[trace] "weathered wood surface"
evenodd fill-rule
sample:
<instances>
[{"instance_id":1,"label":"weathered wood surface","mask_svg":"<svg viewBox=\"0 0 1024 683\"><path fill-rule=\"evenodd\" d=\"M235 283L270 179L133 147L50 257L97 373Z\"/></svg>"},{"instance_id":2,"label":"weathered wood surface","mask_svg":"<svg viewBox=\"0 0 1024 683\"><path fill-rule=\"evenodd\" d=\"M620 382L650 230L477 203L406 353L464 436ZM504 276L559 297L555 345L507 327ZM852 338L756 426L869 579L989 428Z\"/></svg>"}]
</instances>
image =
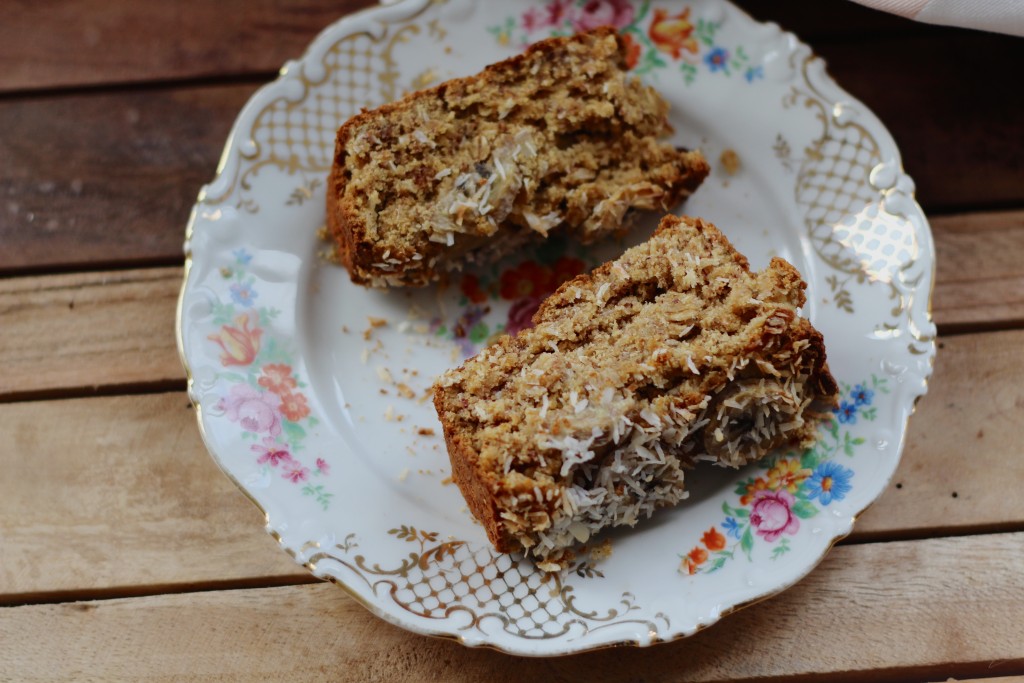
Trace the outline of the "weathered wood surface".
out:
<instances>
[{"instance_id":1,"label":"weathered wood surface","mask_svg":"<svg viewBox=\"0 0 1024 683\"><path fill-rule=\"evenodd\" d=\"M779 597L747 608L692 638L647 649L608 649L561 658L520 659L488 650L469 650L453 642L409 634L369 614L338 588L329 584L196 593L7 608L0 622L0 638L6 647L0 663L0 679L55 682L88 675L90 680L175 681L327 680L378 681L486 681L587 680L596 683L627 680L662 681L779 681L792 679L911 681L1019 673L1024 667L1024 586L1024 533L837 547L814 573Z\"/></svg>"},{"instance_id":2,"label":"weathered wood surface","mask_svg":"<svg viewBox=\"0 0 1024 683\"><path fill-rule=\"evenodd\" d=\"M184 392L167 394L17 403L0 406L0 431L5 440L0 457L0 604L66 597L180 590L186 587L277 583L312 580L307 571L293 562L262 529L263 515L221 472L205 450L196 427L194 412Z\"/></svg>"},{"instance_id":3,"label":"weathered wood surface","mask_svg":"<svg viewBox=\"0 0 1024 683\"><path fill-rule=\"evenodd\" d=\"M120 387L150 387L184 386L184 371L175 346L175 310L182 279L182 268L175 267L0 279L0 366L0 401L51 394L83 393Z\"/></svg>"},{"instance_id":4,"label":"weathered wood surface","mask_svg":"<svg viewBox=\"0 0 1024 683\"><path fill-rule=\"evenodd\" d=\"M309 42L328 24L352 12L376 4L371 0L304 0L300 3L286 3L274 0L205 2L198 0L143 1L112 3L101 0L60 0L44 3L23 0L7 4L0 30L0 61L8 66L0 75L0 92L249 75L263 75L275 72L286 60L301 56ZM741 0L738 4L758 19L773 21L815 43L862 36L902 36L910 34L941 35L942 29L925 26L849 3L832 2L824 18L820 1L804 0L779 3L768 0Z\"/></svg>"},{"instance_id":5,"label":"weathered wood surface","mask_svg":"<svg viewBox=\"0 0 1024 683\"><path fill-rule=\"evenodd\" d=\"M299 56L301 48L286 55L232 48L229 54L274 54L272 66L261 67L261 77L242 83L213 82L209 85L128 87L0 98L0 197L0 274L60 268L169 264L180 260L184 224L201 185L212 180L224 140L240 108L262 80L270 80L285 58ZM905 167L916 182L919 200L930 213L1020 206L1024 201L1024 137L1019 134L1020 111L1024 110L1024 89L1004 87L1017 79L1016 66L1024 57L1024 41L966 31L956 31L905 23L914 28L912 33L871 33L871 40L839 39L828 33L811 45L828 61L830 72L843 87L866 103L889 127L902 151ZM309 37L325 24L326 7L277 8L260 2L248 19L214 24L218 41L223 30L253 33L240 44L274 45L265 35L274 31L273 23L259 18L269 14L307 17ZM143 43L149 55L165 36L193 35L182 23L158 24L175 3L144 3L130 10L121 2L111 12L138 14L126 24L136 28L140 17L157 17L158 35ZM196 21L207 21L212 12L232 16L236 3L201 3L179 0L183 16L195 9ZM98 0L56 3L58 14L97 11ZM22 2L14 5L27 16L54 11L50 4ZM106 58L144 66L148 58L134 60L111 49L99 51ZM24 37L12 45L0 35L0 61L4 50L27 50ZM191 49L201 54L224 49L219 42L212 48L177 47L183 60ZM763 18L773 14L763 3L750 3ZM22 60L16 63L33 70L46 61ZM53 32L89 30L87 22ZM5 17L0 32L19 24ZM173 58L153 57L157 64L175 64ZM217 72L225 76L235 73L228 63ZM149 71L151 81L172 77ZM808 8L803 17L822 13ZM143 40L131 32L125 40Z\"/></svg>"},{"instance_id":6,"label":"weathered wood surface","mask_svg":"<svg viewBox=\"0 0 1024 683\"><path fill-rule=\"evenodd\" d=\"M0 433L14 435L9 448L0 452L0 469L9 475L0 480L0 531L5 559L0 565L0 602L17 602L49 594L117 593L121 586L144 592L220 581L226 584L309 580L305 571L289 562L260 528L258 512L217 469L203 447L185 394L162 394L0 404ZM1024 477L1024 454L1019 437L1019 406L1024 405L1024 369L1018 360L1024 332L1010 331L953 337L943 342L930 392L911 421L904 458L888 490L859 520L852 540L857 541L1024 529L1024 499L1018 492ZM56 563L38 553L40 547L62 547L62 560Z\"/></svg>"},{"instance_id":7,"label":"weathered wood surface","mask_svg":"<svg viewBox=\"0 0 1024 683\"><path fill-rule=\"evenodd\" d=\"M181 385L184 376L174 343L174 315L182 269L169 267L0 279L0 365L6 369L0 376L0 400L99 390L108 393L117 387L170 388ZM937 254L937 274L933 310L942 333L1024 326L1024 210L947 216L933 220Z\"/></svg>"},{"instance_id":8,"label":"weathered wood surface","mask_svg":"<svg viewBox=\"0 0 1024 683\"><path fill-rule=\"evenodd\" d=\"M337 587L317 583L264 533L260 511L221 473L200 442L172 335L184 226L200 186L212 179L226 135L245 100L330 22L370 0L279 2L14 0L0 18L0 294L0 658L0 681L496 680L803 681L944 681L951 678L1024 683L1024 497L1018 494L1024 471L1019 418L1024 399L1024 141L1019 132L1024 90L1016 87L1024 40L917 24L845 2L740 0L741 8L795 32L825 58L836 81L875 112L893 133L934 229L938 267L933 310L943 336L929 393L912 419L904 459L888 490L860 519L854 534L796 587L684 642L642 650L611 650L547 660L524 660L406 633L369 614Z\"/></svg>"}]
</instances>

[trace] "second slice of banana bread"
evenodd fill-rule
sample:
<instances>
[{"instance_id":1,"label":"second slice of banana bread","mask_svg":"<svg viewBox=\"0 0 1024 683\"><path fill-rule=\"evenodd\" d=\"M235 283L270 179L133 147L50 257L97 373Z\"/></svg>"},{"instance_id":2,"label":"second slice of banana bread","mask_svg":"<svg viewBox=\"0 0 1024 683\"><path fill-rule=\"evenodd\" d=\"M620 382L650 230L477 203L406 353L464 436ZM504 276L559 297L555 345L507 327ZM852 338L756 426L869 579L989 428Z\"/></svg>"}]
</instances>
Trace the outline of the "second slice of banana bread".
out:
<instances>
[{"instance_id":1,"label":"second slice of banana bread","mask_svg":"<svg viewBox=\"0 0 1024 683\"><path fill-rule=\"evenodd\" d=\"M790 263L776 257L763 272L750 272L747 261L712 224L668 215L650 240L625 252L620 258L566 283L539 308L533 328L503 338L437 380L434 403L444 430L454 479L499 552L525 550L555 567L567 550L606 526L630 525L685 497L684 470L701 458L734 468L762 457L777 446L809 444L816 437L816 418L835 402L836 384L829 372L822 337L797 311L805 302L803 280Z\"/></svg>"}]
</instances>

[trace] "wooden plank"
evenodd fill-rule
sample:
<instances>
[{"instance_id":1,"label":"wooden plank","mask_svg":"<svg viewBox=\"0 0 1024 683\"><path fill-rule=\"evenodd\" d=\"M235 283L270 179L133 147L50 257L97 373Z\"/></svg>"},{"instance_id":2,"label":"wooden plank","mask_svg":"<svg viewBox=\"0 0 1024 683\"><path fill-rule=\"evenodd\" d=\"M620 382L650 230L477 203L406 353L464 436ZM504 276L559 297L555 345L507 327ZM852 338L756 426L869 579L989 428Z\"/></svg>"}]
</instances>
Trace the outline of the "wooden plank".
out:
<instances>
[{"instance_id":1,"label":"wooden plank","mask_svg":"<svg viewBox=\"0 0 1024 683\"><path fill-rule=\"evenodd\" d=\"M104 84L275 72L286 60L301 57L308 44L323 27L354 10L373 4L373 0L305 0L300 3L284 3L273 0L228 0L212 3L201 0L144 1L64 0L42 3L23 0L5 5L4 20L0 25L0 62L6 65L0 76L0 91Z\"/></svg>"},{"instance_id":2,"label":"wooden plank","mask_svg":"<svg viewBox=\"0 0 1024 683\"><path fill-rule=\"evenodd\" d=\"M337 587L324 585L172 595L80 603L13 607L5 610L0 629L6 655L0 662L0 679L41 681L66 680L87 675L91 680L176 681L327 680L390 681L487 681L586 680L596 683L625 680L678 681L880 680L889 681L1020 674L1024 666L1024 572L1024 533L839 547L805 580L779 597L749 607L687 640L646 649L621 648L550 659L522 659L483 649L469 650L453 642L409 634L369 614Z\"/></svg>"},{"instance_id":3,"label":"wooden plank","mask_svg":"<svg viewBox=\"0 0 1024 683\"><path fill-rule=\"evenodd\" d=\"M934 295L934 311L937 322L947 332L964 330L1024 325L1024 236L1024 211L1006 212L978 213L933 218L931 222L935 236L938 273Z\"/></svg>"},{"instance_id":4,"label":"wooden plank","mask_svg":"<svg viewBox=\"0 0 1024 683\"><path fill-rule=\"evenodd\" d=\"M949 533L990 528L1020 528L1024 522L1024 498L1018 494L1019 482L1024 481L1024 447L1020 439L1020 407L1024 405L1024 365L1020 361L1020 350L1024 344L1024 332L1011 331L951 337L941 341L929 393L920 403L910 422L904 456L889 489L857 522L856 537L869 538Z\"/></svg>"},{"instance_id":5,"label":"wooden plank","mask_svg":"<svg viewBox=\"0 0 1024 683\"><path fill-rule=\"evenodd\" d=\"M80 394L92 388L144 384L167 387L183 378L173 339L173 317L182 269L178 268L149 269L0 279L0 352L0 400L65 392ZM1024 211L962 214L933 219L938 268L933 311L942 332L1024 326L1024 247Z\"/></svg>"},{"instance_id":6,"label":"wooden plank","mask_svg":"<svg viewBox=\"0 0 1024 683\"><path fill-rule=\"evenodd\" d=\"M0 272L80 267L100 268L110 264L180 263L186 222L201 185L213 179L219 155L236 114L257 86L249 84L217 87L69 95L0 101L0 213ZM24 3L44 9L46 4Z\"/></svg>"},{"instance_id":7,"label":"wooden plank","mask_svg":"<svg viewBox=\"0 0 1024 683\"><path fill-rule=\"evenodd\" d=\"M212 180L216 163L233 120L255 85L215 86L0 99L0 160L0 209L0 274L110 264L171 263L179 259L184 224L201 184ZM1024 42L964 31L951 34L941 45L923 36L875 38L868 49L858 42L826 43L820 47L838 81L873 108L892 130L902 150L906 168L917 181L919 199L930 210L1017 206L1024 203L1024 139L1018 132L1019 112L1024 110L1024 89L1001 87L1014 79L1012 65L1024 59ZM1003 56L998 61L986 57L994 50Z\"/></svg>"},{"instance_id":8,"label":"wooden plank","mask_svg":"<svg viewBox=\"0 0 1024 683\"><path fill-rule=\"evenodd\" d=\"M212 581L294 581L306 576L263 536L257 512L216 469L202 445L184 393L0 404L0 434L13 435L14 443L0 452L0 534L5 559L0 564L0 602L16 602L56 593L115 592L122 586L187 586ZM1019 482L1024 481L1024 453L1020 442L1017 406L1024 405L1024 368L1018 360L1024 332L1015 331L954 337L945 341L938 357L931 390L912 420L904 459L888 491L859 520L853 539L871 540L1024 528L1024 497L1019 495ZM62 562L52 562L38 553L40 548L63 547Z\"/></svg>"},{"instance_id":9,"label":"wooden plank","mask_svg":"<svg viewBox=\"0 0 1024 683\"><path fill-rule=\"evenodd\" d=\"M308 0L283 6L281 2L229 0L214 3L192 0L113 2L102 0L63 0L42 4L25 1L8 4L0 31L0 62L7 66L0 75L0 91L6 91L146 81L274 73L286 60L300 57L313 37L331 22L355 10L374 4L373 0ZM774 21L808 39L828 40L856 35L937 31L900 18L836 0L823 9L820 0L780 3L763 0L745 0L739 4L759 19Z\"/></svg>"},{"instance_id":10,"label":"wooden plank","mask_svg":"<svg viewBox=\"0 0 1024 683\"><path fill-rule=\"evenodd\" d=\"M309 580L308 572L291 561L262 528L262 514L219 470L202 445L191 405L183 392L166 394L7 404L0 407L0 433L5 437L0 459L0 603L31 600L40 595L99 593L116 587L119 594L174 589L182 584L214 584L261 579L260 583Z\"/></svg>"},{"instance_id":11,"label":"wooden plank","mask_svg":"<svg viewBox=\"0 0 1024 683\"><path fill-rule=\"evenodd\" d=\"M174 344L174 312L182 275L182 268L158 268L150 269L18 278L0 280L0 353L5 372L0 373L0 396L8 399L57 392L84 392L91 388L130 385L166 385L171 382L183 386L184 372Z\"/></svg>"}]
</instances>

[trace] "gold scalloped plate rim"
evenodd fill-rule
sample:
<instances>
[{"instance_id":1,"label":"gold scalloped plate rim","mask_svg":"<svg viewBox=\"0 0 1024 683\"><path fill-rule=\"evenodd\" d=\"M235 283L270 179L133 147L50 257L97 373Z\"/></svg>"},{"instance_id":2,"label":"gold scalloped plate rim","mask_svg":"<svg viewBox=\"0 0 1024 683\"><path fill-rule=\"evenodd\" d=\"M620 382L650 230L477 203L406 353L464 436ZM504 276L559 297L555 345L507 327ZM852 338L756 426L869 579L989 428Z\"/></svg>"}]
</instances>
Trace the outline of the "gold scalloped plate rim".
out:
<instances>
[{"instance_id":1,"label":"gold scalloped plate rim","mask_svg":"<svg viewBox=\"0 0 1024 683\"><path fill-rule=\"evenodd\" d=\"M690 637L715 625L732 614L775 597L797 585L818 567L836 545L851 535L858 520L880 497L881 493L849 518L845 531L834 536L816 558L791 581L723 610L713 619L663 638L656 636L645 643L638 638L573 648L569 647L550 652L531 652L506 648L494 642L469 642L466 636L440 629L428 629L401 620L365 598L341 579L318 570L315 563L304 561L299 563L317 578L340 587L350 597L376 617L410 632L437 639L456 642L465 647L489 649L509 655L535 657L556 657L621 647L648 647L676 642ZM201 438L208 452L221 471L264 516L265 530L292 559L298 563L298 553L271 527L269 514L225 466L210 446L203 421L201 404L191 391L194 379L184 348L182 321L183 305L193 258L190 247L185 252L184 269L176 306L175 319L176 346L187 379L187 394L192 404ZM919 402L928 392L930 378L937 353L935 337L924 340L930 350L928 354L929 372L921 378L923 391L914 399L903 423L901 442ZM213 182L219 179L226 168L230 153L237 144L236 131L233 127L227 139ZM926 304L926 321L931 323L936 271L936 259L932 243L929 288ZM199 192L186 226L186 242L191 240L198 210L205 200L206 187ZM811 50L805 61L820 60L826 67L822 75L827 85L844 94L849 95L829 73L824 59ZM400 1L369 7L346 15L337 22L369 14L400 4ZM730 5L747 20L758 24L762 23L728 0L718 0ZM902 442L894 470L886 479L882 487L883 492L891 482L902 456ZM882 133L897 147L884 123L877 121ZM924 221L925 215L916 201L915 191L908 194ZM263 87L279 82L285 75L283 66L280 75ZM250 97L243 109L261 94L262 88ZM848 100L870 110L851 95ZM426 2L421 12L432 6L434 2ZM230 195L233 185L219 201ZM322 34L335 26L336 22L323 30ZM901 159L898 171L905 172ZM296 61L302 63L309 51Z\"/></svg>"}]
</instances>

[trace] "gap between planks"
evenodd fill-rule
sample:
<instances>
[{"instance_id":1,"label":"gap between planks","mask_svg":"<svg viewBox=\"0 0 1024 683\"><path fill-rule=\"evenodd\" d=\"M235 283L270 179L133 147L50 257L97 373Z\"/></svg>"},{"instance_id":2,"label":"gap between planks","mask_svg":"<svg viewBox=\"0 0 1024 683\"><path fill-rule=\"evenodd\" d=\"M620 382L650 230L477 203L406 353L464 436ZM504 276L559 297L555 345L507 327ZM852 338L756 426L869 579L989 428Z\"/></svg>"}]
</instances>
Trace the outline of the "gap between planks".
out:
<instances>
[{"instance_id":1,"label":"gap between planks","mask_svg":"<svg viewBox=\"0 0 1024 683\"><path fill-rule=\"evenodd\" d=\"M174 316L183 271L179 266L0 279L0 355L0 365L6 369L0 377L0 402L7 401L183 387L184 373L175 347ZM934 218L933 223L936 246L937 278L933 299L933 312L942 334L1024 327L1024 245L1024 210Z\"/></svg>"},{"instance_id":2,"label":"gap between planks","mask_svg":"<svg viewBox=\"0 0 1024 683\"><path fill-rule=\"evenodd\" d=\"M337 587L326 584L5 608L0 631L7 653L0 665L0 679L64 680L78 670L99 679L241 681L269 677L286 681L320 679L343 673L354 681L577 680L584 671L591 683L630 679L686 681L864 680L904 681L1021 674L1024 670L1024 575L1017 569L1024 560L1024 534L838 547L809 576L782 594L738 612L691 638L646 649L618 648L558 658L526 659L408 633L371 615Z\"/></svg>"},{"instance_id":3,"label":"gap between planks","mask_svg":"<svg viewBox=\"0 0 1024 683\"><path fill-rule=\"evenodd\" d=\"M219 471L200 440L193 410L184 393L0 404L0 432L8 436L8 447L0 451L0 526L5 559L0 565L0 593L9 601L75 591L108 591L124 585L199 585L205 582L305 576L261 529L261 514ZM1024 404L1024 365L1019 360L1024 332L1014 331L953 337L943 342L929 393L911 420L902 462L883 496L859 518L851 542L1019 529L1024 522L1024 497L1017 494L1024 470L1017 406ZM39 555L39 547L62 547L66 559L56 564ZM445 466L443 452L426 451L424 455L439 458L438 467Z\"/></svg>"}]
</instances>

